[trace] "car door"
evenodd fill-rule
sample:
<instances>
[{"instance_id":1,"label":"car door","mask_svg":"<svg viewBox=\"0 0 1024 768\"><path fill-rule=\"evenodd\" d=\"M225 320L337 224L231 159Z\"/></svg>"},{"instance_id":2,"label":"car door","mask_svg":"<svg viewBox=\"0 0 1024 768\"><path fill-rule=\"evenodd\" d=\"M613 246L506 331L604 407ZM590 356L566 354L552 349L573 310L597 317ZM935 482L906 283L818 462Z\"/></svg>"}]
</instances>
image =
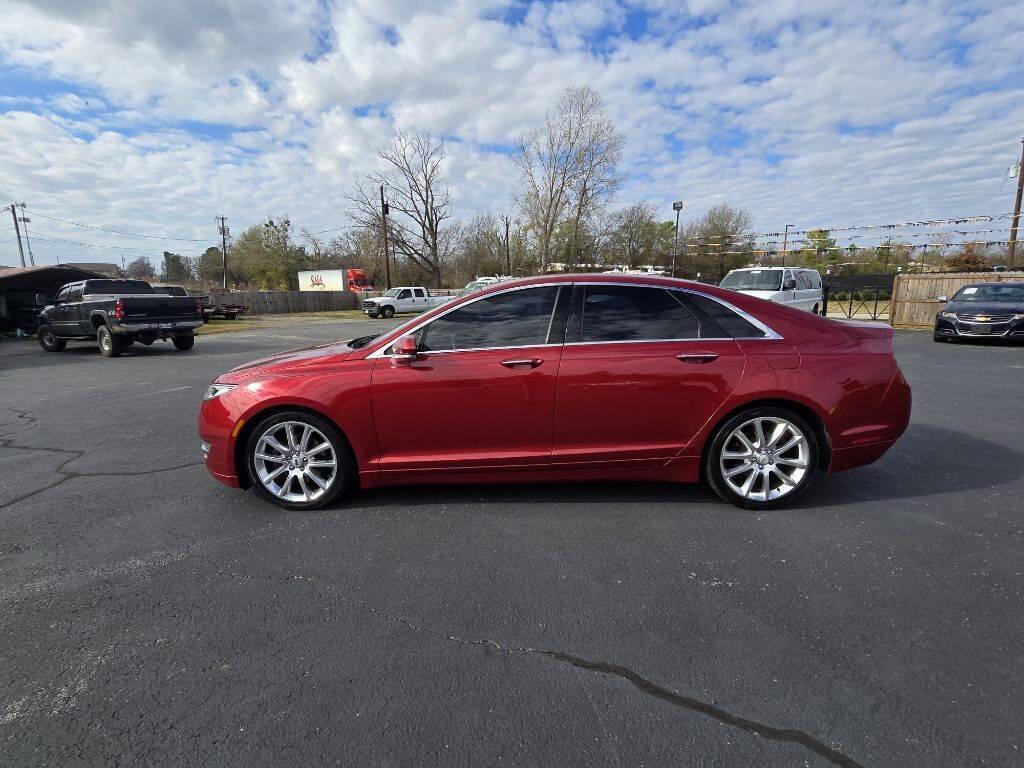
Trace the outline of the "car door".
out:
<instances>
[{"instance_id":1,"label":"car door","mask_svg":"<svg viewBox=\"0 0 1024 768\"><path fill-rule=\"evenodd\" d=\"M734 339L687 299L685 292L658 287L621 284L588 284L576 285L557 382L553 465L654 466L668 461L684 448L738 385L744 369L745 356Z\"/></svg>"},{"instance_id":2,"label":"car door","mask_svg":"<svg viewBox=\"0 0 1024 768\"><path fill-rule=\"evenodd\" d=\"M78 284L70 288L67 298L67 302L64 306L63 320L66 334L71 335L82 335L92 330L90 326L87 330L83 330L82 306L83 296L83 284Z\"/></svg>"},{"instance_id":3,"label":"car door","mask_svg":"<svg viewBox=\"0 0 1024 768\"><path fill-rule=\"evenodd\" d=\"M413 310L412 290L407 288L400 291L395 301L395 306L396 312L409 312Z\"/></svg>"},{"instance_id":4,"label":"car door","mask_svg":"<svg viewBox=\"0 0 1024 768\"><path fill-rule=\"evenodd\" d=\"M426 291L422 288L413 288L413 295L414 311L420 312L425 310L427 308Z\"/></svg>"},{"instance_id":5,"label":"car door","mask_svg":"<svg viewBox=\"0 0 1024 768\"><path fill-rule=\"evenodd\" d=\"M67 309L66 303L70 290L70 286L64 286L57 294L54 299L52 307L48 314L49 318L49 324L54 333L61 335L65 333L66 325L65 317Z\"/></svg>"},{"instance_id":6,"label":"car door","mask_svg":"<svg viewBox=\"0 0 1024 768\"><path fill-rule=\"evenodd\" d=\"M389 349L381 350L373 370L371 391L381 471L453 471L484 468L503 469L548 464L553 443L554 401L570 287L546 285L521 288L482 297L436 317L414 331L418 352L415 361L400 363Z\"/></svg>"}]
</instances>

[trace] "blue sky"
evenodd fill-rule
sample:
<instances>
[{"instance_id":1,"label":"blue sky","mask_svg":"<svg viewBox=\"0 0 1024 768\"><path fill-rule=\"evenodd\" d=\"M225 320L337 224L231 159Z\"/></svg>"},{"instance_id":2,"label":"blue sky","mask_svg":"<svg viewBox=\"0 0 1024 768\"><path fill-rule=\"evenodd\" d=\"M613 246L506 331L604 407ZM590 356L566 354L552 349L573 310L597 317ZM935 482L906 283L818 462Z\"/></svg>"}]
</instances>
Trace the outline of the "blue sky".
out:
<instances>
[{"instance_id":1,"label":"blue sky","mask_svg":"<svg viewBox=\"0 0 1024 768\"><path fill-rule=\"evenodd\" d=\"M346 224L344 193L355 177L375 167L375 150L397 125L449 137L447 174L457 215L515 212L516 173L509 153L518 135L538 124L565 87L588 83L600 93L626 142L623 169L628 175L615 206L649 200L671 217L670 201L682 198L691 217L722 201L750 210L757 230L926 219L1007 212L1013 202L1005 169L1017 158L1024 125L1024 15L1010 3L929 0L797 3L790 0L738 3L710 0L626 4L593 0L561 2L351 2L215 0L23 3L0 0L0 175L0 203L23 200L39 214L125 231L173 235L181 240L144 240L38 218L31 225L39 261L115 259L163 250L197 251L217 237L213 216L225 213L236 232L268 215L284 215L313 231ZM17 263L7 229L0 229L0 264ZM75 239L91 249L55 241Z\"/></svg>"}]
</instances>

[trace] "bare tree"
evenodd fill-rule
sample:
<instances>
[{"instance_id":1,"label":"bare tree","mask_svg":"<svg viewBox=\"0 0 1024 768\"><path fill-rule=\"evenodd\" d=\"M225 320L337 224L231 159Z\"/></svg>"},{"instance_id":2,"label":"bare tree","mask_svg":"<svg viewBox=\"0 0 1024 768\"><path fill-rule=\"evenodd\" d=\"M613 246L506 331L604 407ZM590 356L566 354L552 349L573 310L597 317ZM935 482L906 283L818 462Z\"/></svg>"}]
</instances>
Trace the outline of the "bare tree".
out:
<instances>
[{"instance_id":1,"label":"bare tree","mask_svg":"<svg viewBox=\"0 0 1024 768\"><path fill-rule=\"evenodd\" d=\"M683 252L691 264L692 271L702 271L705 275L711 271L716 272L720 280L729 269L744 265L753 259L753 244L749 231L752 219L749 212L741 208L735 208L723 202L712 207L699 219L687 224L681 236Z\"/></svg>"},{"instance_id":2,"label":"bare tree","mask_svg":"<svg viewBox=\"0 0 1024 768\"><path fill-rule=\"evenodd\" d=\"M622 182L616 167L621 157L622 141L607 117L602 99L588 86L566 89L555 110L546 113L543 125L519 137L516 161L522 177L521 207L524 217L537 237L542 271L546 271L550 261L553 237L570 211L573 240L578 241L580 223L595 207L609 198Z\"/></svg>"},{"instance_id":3,"label":"bare tree","mask_svg":"<svg viewBox=\"0 0 1024 768\"><path fill-rule=\"evenodd\" d=\"M352 218L364 226L375 227L382 232L379 189L383 185L390 210L388 236L397 252L412 262L419 272L429 275L437 287L441 287L443 266L451 258L456 242L454 225L447 223L450 217L449 189L442 169L446 155L444 142L424 132L410 133L397 130L389 146L378 148L378 154L387 168L382 172L373 172L357 183L348 196Z\"/></svg>"},{"instance_id":4,"label":"bare tree","mask_svg":"<svg viewBox=\"0 0 1024 768\"><path fill-rule=\"evenodd\" d=\"M610 247L616 258L625 266L633 269L653 264L658 248L661 229L656 217L657 209L649 203L639 203L623 209L616 214L610 240Z\"/></svg>"}]
</instances>

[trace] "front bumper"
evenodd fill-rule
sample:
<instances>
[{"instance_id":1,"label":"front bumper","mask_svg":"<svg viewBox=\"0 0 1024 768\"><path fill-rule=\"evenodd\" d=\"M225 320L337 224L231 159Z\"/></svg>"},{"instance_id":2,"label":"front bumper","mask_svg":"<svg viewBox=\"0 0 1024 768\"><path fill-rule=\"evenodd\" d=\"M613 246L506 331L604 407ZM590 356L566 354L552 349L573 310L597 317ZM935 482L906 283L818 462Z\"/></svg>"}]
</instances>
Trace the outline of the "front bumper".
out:
<instances>
[{"instance_id":1,"label":"front bumper","mask_svg":"<svg viewBox=\"0 0 1024 768\"><path fill-rule=\"evenodd\" d=\"M969 322L958 319L947 318L937 315L934 332L936 336L981 338L1024 338L1024 319L994 322L981 322L975 321Z\"/></svg>"}]
</instances>

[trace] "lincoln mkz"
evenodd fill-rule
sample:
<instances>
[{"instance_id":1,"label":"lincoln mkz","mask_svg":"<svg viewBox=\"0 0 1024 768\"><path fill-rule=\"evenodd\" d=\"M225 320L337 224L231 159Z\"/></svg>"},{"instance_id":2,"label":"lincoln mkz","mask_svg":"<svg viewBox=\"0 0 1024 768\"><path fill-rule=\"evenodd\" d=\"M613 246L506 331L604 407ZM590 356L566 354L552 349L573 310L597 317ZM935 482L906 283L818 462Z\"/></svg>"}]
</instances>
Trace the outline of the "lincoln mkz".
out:
<instances>
[{"instance_id":1,"label":"lincoln mkz","mask_svg":"<svg viewBox=\"0 0 1024 768\"><path fill-rule=\"evenodd\" d=\"M818 473L842 471L878 460L909 425L911 392L894 356L891 328L835 321L719 288L663 277L566 274L503 282L445 304L385 334L288 352L244 365L218 378L209 389L198 419L208 471L228 487L254 488L261 497L289 509L323 507L350 490L411 483L508 483L550 481L705 481L721 498L747 509L769 509L797 500Z\"/></svg>"}]
</instances>

